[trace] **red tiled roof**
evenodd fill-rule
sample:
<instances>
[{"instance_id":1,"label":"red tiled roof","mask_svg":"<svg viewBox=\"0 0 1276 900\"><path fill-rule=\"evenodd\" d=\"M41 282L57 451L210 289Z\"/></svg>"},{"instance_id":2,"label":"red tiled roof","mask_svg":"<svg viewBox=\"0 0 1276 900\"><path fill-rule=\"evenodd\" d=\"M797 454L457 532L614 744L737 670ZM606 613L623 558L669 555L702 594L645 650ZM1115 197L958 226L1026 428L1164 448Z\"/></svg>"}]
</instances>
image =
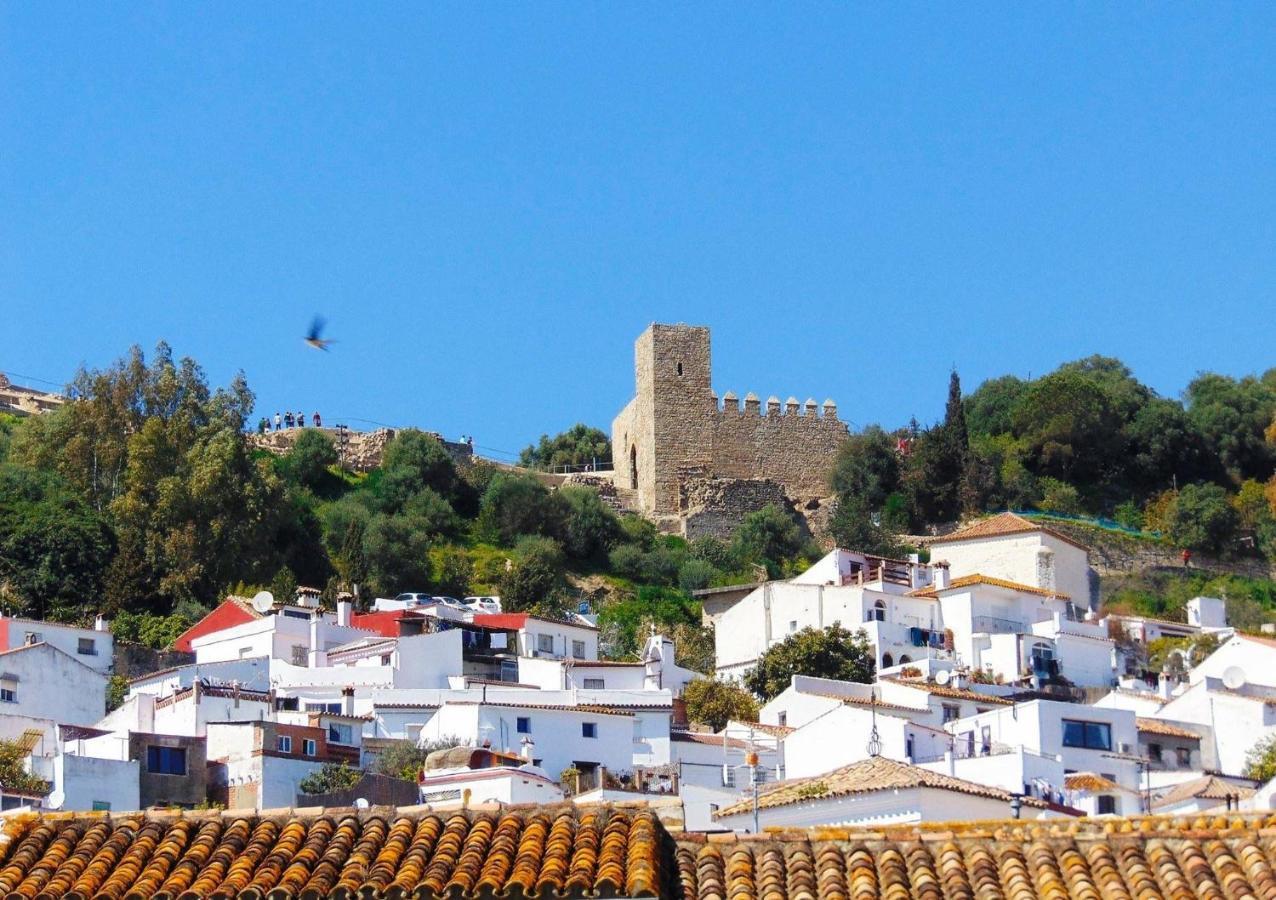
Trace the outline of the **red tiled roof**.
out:
<instances>
[{"instance_id":1,"label":"red tiled roof","mask_svg":"<svg viewBox=\"0 0 1276 900\"><path fill-rule=\"evenodd\" d=\"M1136 717L1136 725L1139 732L1196 740L1200 740L1202 736L1197 733L1161 720L1144 717Z\"/></svg>"},{"instance_id":2,"label":"red tiled roof","mask_svg":"<svg viewBox=\"0 0 1276 900\"><path fill-rule=\"evenodd\" d=\"M174 650L185 652L194 652L191 643L194 639L258 619L262 618L262 614L252 607L245 599L231 595L220 604L175 639L172 646Z\"/></svg>"},{"instance_id":3,"label":"red tiled roof","mask_svg":"<svg viewBox=\"0 0 1276 900\"><path fill-rule=\"evenodd\" d=\"M1162 808L1195 799L1226 801L1229 796L1247 799L1256 793L1255 788L1235 784L1213 775L1207 775L1200 778L1175 785L1171 790L1153 803L1153 808Z\"/></svg>"},{"instance_id":4,"label":"red tiled roof","mask_svg":"<svg viewBox=\"0 0 1276 900\"><path fill-rule=\"evenodd\" d=\"M679 731L670 731L670 740L674 742L693 743L719 747L727 746L736 749L745 749L749 748L749 742L738 738L725 737L719 734Z\"/></svg>"},{"instance_id":5,"label":"red tiled roof","mask_svg":"<svg viewBox=\"0 0 1276 900\"><path fill-rule=\"evenodd\" d=\"M1065 534L1012 512L1004 512L999 514L979 520L950 534L939 537L931 541L931 546L1023 533L1041 532L1088 551L1088 547Z\"/></svg>"},{"instance_id":6,"label":"red tiled roof","mask_svg":"<svg viewBox=\"0 0 1276 900\"><path fill-rule=\"evenodd\" d=\"M392 638L400 636L399 622L406 620L425 618L422 614L404 610L383 610L364 613L356 613L351 615L351 626L357 628L373 632L384 637Z\"/></svg>"}]
</instances>

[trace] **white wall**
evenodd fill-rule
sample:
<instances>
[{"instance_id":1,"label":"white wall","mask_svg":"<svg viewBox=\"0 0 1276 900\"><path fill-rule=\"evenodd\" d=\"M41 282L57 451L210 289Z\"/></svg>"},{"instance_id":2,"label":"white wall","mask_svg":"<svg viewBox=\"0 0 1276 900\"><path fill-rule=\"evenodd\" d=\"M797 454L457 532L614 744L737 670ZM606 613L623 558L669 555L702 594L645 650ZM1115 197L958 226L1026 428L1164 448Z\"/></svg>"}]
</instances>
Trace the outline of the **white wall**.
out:
<instances>
[{"instance_id":1,"label":"white wall","mask_svg":"<svg viewBox=\"0 0 1276 900\"><path fill-rule=\"evenodd\" d=\"M0 659L0 674L16 677L15 689L16 699L12 702L0 702L0 715L17 715L38 718L53 719L62 724L93 725L105 715L107 676L86 666L77 659L47 644L38 644L4 654Z\"/></svg>"},{"instance_id":2,"label":"white wall","mask_svg":"<svg viewBox=\"0 0 1276 900\"><path fill-rule=\"evenodd\" d=\"M116 760L64 754L56 755L54 762L54 792L60 795L60 802L55 808L67 811L90 811L96 802L106 803L112 812L139 810L139 762L135 760Z\"/></svg>"},{"instance_id":3,"label":"white wall","mask_svg":"<svg viewBox=\"0 0 1276 900\"><path fill-rule=\"evenodd\" d=\"M869 757L867 746L872 725L872 715L869 709L836 704L825 714L811 720L785 737L785 752L786 778L801 778L821 774ZM875 717L881 746L880 756L897 760L907 760L906 746L909 722L905 718L888 715L879 711Z\"/></svg>"},{"instance_id":4,"label":"white wall","mask_svg":"<svg viewBox=\"0 0 1276 900\"><path fill-rule=\"evenodd\" d=\"M1189 683L1196 684L1208 678L1221 679L1229 668L1239 669L1243 673L1246 683L1276 687L1276 643L1235 634L1188 673Z\"/></svg>"},{"instance_id":5,"label":"white wall","mask_svg":"<svg viewBox=\"0 0 1276 900\"><path fill-rule=\"evenodd\" d=\"M246 690L268 691L271 686L271 662L267 657L239 659L206 664L192 664L133 680L130 684L130 695L145 694L165 696L180 688L190 687L196 679L205 679L213 683L228 684L235 680Z\"/></svg>"},{"instance_id":6,"label":"white wall","mask_svg":"<svg viewBox=\"0 0 1276 900\"><path fill-rule=\"evenodd\" d=\"M1156 714L1155 718L1210 726L1214 741L1203 738L1201 744L1201 757L1208 763L1212 758L1223 775L1243 775L1249 750L1259 741L1276 732L1276 707L1268 705L1265 698L1240 695L1223 690L1221 682L1213 678L1196 684L1170 701Z\"/></svg>"},{"instance_id":7,"label":"white wall","mask_svg":"<svg viewBox=\"0 0 1276 900\"><path fill-rule=\"evenodd\" d=\"M1088 608L1090 601L1090 583L1087 551L1042 532L1027 532L951 543L939 542L932 544L931 561L948 561L952 578L981 574L1035 587L1055 590L1071 598L1079 607Z\"/></svg>"},{"instance_id":8,"label":"white wall","mask_svg":"<svg viewBox=\"0 0 1276 900\"><path fill-rule=\"evenodd\" d=\"M259 809L274 809L291 808L297 806L297 795L300 782L308 775L322 768L322 762L280 757L262 756L260 760L262 778L259 793Z\"/></svg>"},{"instance_id":9,"label":"white wall","mask_svg":"<svg viewBox=\"0 0 1276 900\"><path fill-rule=\"evenodd\" d=\"M95 671L109 675L113 667L113 636L110 632L21 618L13 618L0 615L0 631L8 636L0 650L16 649L25 645L27 632L37 634L39 640L69 655ZM80 639L85 639L92 642L92 653L80 653Z\"/></svg>"}]
</instances>

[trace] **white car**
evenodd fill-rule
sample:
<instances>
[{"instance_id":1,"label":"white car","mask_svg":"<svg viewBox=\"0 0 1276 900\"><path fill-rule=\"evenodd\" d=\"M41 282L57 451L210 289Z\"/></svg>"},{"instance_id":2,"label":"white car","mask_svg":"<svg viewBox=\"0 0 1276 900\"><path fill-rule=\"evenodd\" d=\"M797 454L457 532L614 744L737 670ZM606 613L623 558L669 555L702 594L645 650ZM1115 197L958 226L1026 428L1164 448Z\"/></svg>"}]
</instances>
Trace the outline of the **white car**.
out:
<instances>
[{"instance_id":1,"label":"white car","mask_svg":"<svg viewBox=\"0 0 1276 900\"><path fill-rule=\"evenodd\" d=\"M406 592L400 594L393 598L394 602L398 603L402 603L409 607L431 604L434 599L429 594L421 592Z\"/></svg>"},{"instance_id":2,"label":"white car","mask_svg":"<svg viewBox=\"0 0 1276 900\"><path fill-rule=\"evenodd\" d=\"M465 606L477 613L498 613L502 612L500 597L494 596L471 596L464 599Z\"/></svg>"},{"instance_id":3,"label":"white car","mask_svg":"<svg viewBox=\"0 0 1276 900\"><path fill-rule=\"evenodd\" d=\"M456 598L448 596L437 595L430 598L429 602L459 610L467 610L466 605Z\"/></svg>"}]
</instances>

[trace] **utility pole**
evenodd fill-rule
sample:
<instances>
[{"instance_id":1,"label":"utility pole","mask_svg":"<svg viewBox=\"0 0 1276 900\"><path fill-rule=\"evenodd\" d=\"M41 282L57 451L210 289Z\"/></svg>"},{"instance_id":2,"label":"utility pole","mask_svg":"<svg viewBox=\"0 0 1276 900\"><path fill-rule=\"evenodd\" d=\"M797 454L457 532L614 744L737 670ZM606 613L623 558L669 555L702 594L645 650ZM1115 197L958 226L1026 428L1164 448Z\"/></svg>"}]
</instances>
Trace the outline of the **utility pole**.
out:
<instances>
[{"instance_id":1,"label":"utility pole","mask_svg":"<svg viewBox=\"0 0 1276 900\"><path fill-rule=\"evenodd\" d=\"M757 775L759 756L756 750L750 750L745 757L745 762L750 772L752 787L753 834L760 834L759 819L759 788Z\"/></svg>"},{"instance_id":2,"label":"utility pole","mask_svg":"<svg viewBox=\"0 0 1276 900\"><path fill-rule=\"evenodd\" d=\"M335 427L337 434L337 447L339 458L339 466L344 473L346 470L346 454L349 438L349 433L346 425L338 423Z\"/></svg>"}]
</instances>

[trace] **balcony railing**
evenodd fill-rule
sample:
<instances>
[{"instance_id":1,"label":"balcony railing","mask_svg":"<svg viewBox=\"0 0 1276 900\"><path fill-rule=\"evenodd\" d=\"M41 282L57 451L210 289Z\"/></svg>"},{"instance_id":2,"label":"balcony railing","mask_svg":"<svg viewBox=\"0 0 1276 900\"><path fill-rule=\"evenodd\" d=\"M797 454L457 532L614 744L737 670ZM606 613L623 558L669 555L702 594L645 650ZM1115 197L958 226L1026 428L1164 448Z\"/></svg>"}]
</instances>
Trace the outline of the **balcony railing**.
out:
<instances>
[{"instance_id":1,"label":"balcony railing","mask_svg":"<svg viewBox=\"0 0 1276 900\"><path fill-rule=\"evenodd\" d=\"M977 633L1024 633L1028 631L1027 627L1020 621L988 616L972 616L972 630Z\"/></svg>"}]
</instances>

